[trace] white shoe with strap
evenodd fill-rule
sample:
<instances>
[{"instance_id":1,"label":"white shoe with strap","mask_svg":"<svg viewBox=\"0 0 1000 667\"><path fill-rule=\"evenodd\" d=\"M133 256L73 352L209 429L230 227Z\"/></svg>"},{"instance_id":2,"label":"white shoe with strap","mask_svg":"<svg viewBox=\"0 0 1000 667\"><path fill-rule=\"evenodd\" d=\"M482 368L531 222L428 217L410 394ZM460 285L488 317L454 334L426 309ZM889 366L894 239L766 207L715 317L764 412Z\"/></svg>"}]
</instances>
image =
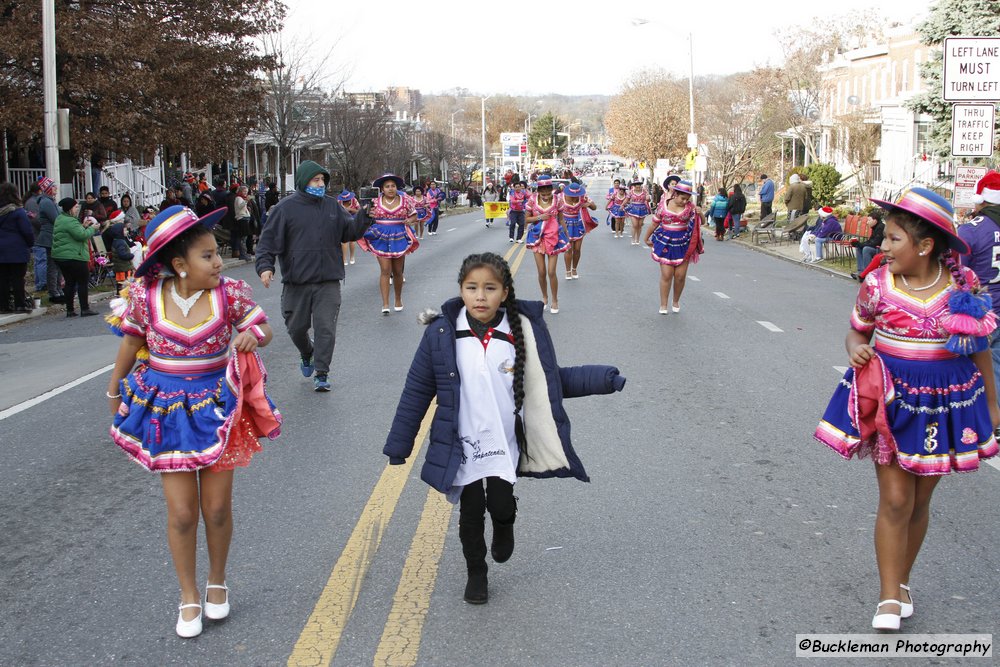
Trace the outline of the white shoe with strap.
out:
<instances>
[{"instance_id":1,"label":"white shoe with strap","mask_svg":"<svg viewBox=\"0 0 1000 667\"><path fill-rule=\"evenodd\" d=\"M901 583L900 588L905 591L910 599L910 602L900 602L901 611L899 616L903 619L913 617L914 609L911 591L909 586Z\"/></svg>"},{"instance_id":2,"label":"white shoe with strap","mask_svg":"<svg viewBox=\"0 0 1000 667\"><path fill-rule=\"evenodd\" d=\"M877 608L877 612L872 621L872 628L880 630L898 630L900 627L900 619L901 617L899 613L878 613L883 606L893 604L902 606L899 600L891 599L879 601Z\"/></svg>"},{"instance_id":3,"label":"white shoe with strap","mask_svg":"<svg viewBox=\"0 0 1000 667\"><path fill-rule=\"evenodd\" d=\"M179 612L175 630L177 635L183 638L191 638L200 635L203 629L202 616L202 605L198 603L179 604ZM199 610L199 614L194 619L187 621L183 619L183 610L187 608L195 608L196 606Z\"/></svg>"},{"instance_id":4,"label":"white shoe with strap","mask_svg":"<svg viewBox=\"0 0 1000 667\"><path fill-rule=\"evenodd\" d=\"M219 620L224 619L230 614L230 608L228 592L228 588L225 583L221 584L206 584L206 598L204 608L204 616L212 620ZM224 602L219 604L209 602L207 598L207 591L211 589L218 589L226 591L226 598Z\"/></svg>"}]
</instances>

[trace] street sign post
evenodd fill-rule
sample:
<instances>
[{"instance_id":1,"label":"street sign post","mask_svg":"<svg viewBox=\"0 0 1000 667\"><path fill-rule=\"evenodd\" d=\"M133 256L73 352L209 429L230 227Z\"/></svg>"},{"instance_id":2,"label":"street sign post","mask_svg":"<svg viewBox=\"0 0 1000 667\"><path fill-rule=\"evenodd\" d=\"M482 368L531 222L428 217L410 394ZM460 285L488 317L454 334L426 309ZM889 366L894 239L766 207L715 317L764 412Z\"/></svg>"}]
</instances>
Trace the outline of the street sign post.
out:
<instances>
[{"instance_id":1,"label":"street sign post","mask_svg":"<svg viewBox=\"0 0 1000 667\"><path fill-rule=\"evenodd\" d=\"M983 102L1000 100L1000 37L949 37L944 39L943 83L943 99L947 102Z\"/></svg>"},{"instance_id":2,"label":"street sign post","mask_svg":"<svg viewBox=\"0 0 1000 667\"><path fill-rule=\"evenodd\" d=\"M976 194L976 184L984 177L987 172L987 167L958 166L955 172L955 183L953 191L953 205L955 209L966 208L973 208L975 205L971 197Z\"/></svg>"},{"instance_id":3,"label":"street sign post","mask_svg":"<svg viewBox=\"0 0 1000 667\"><path fill-rule=\"evenodd\" d=\"M952 133L952 155L956 157L988 157L992 156L995 143L995 104L953 104Z\"/></svg>"}]
</instances>

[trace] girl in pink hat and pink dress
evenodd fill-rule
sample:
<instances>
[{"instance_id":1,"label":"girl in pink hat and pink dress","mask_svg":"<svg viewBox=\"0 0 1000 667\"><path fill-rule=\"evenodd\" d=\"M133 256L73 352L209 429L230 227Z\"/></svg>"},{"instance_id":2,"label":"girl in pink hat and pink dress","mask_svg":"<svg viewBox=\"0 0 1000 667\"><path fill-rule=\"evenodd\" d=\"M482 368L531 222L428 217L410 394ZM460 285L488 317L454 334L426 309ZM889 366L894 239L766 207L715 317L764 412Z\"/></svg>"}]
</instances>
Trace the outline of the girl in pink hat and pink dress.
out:
<instances>
[{"instance_id":1,"label":"girl in pink hat and pink dress","mask_svg":"<svg viewBox=\"0 0 1000 667\"><path fill-rule=\"evenodd\" d=\"M624 213L632 220L632 245L639 246L642 229L646 217L650 215L650 196L639 180L633 180L627 193L623 207Z\"/></svg>"},{"instance_id":2,"label":"girl in pink hat and pink dress","mask_svg":"<svg viewBox=\"0 0 1000 667\"><path fill-rule=\"evenodd\" d=\"M980 460L998 454L994 432L1000 421L988 336L997 328L990 301L973 272L957 263L957 254L968 254L968 245L955 233L951 203L930 190L915 188L904 193L895 203L871 200L887 210L882 248L886 263L866 277L857 297L845 343L851 366L838 385L814 436L845 458L869 457L874 461L879 497L875 526L875 550L880 582L879 601L871 627L893 631L915 611L910 589L910 574L927 531L931 496L942 475L977 470ZM948 571L938 569L938 577L949 577Z\"/></svg>"},{"instance_id":3,"label":"girl in pink hat and pink dress","mask_svg":"<svg viewBox=\"0 0 1000 667\"><path fill-rule=\"evenodd\" d=\"M662 197L644 239L644 244L652 248L651 258L660 265L659 291L660 295L660 314L669 314L668 301L672 288L673 294L672 311L680 312L679 300L684 289L689 262L697 263L702 247L700 231L701 225L700 215L691 200L693 193L691 182L681 180L674 185L672 195Z\"/></svg>"},{"instance_id":4,"label":"girl in pink hat and pink dress","mask_svg":"<svg viewBox=\"0 0 1000 667\"><path fill-rule=\"evenodd\" d=\"M551 177L544 175L537 178L536 195L531 198L526 208L526 222L529 226L526 238L526 246L534 251L539 284L543 303L549 305L548 296L550 287L552 299L550 311L553 315L559 312L558 298L557 255L566 252L570 247L565 223L560 208L560 197L554 193Z\"/></svg>"}]
</instances>

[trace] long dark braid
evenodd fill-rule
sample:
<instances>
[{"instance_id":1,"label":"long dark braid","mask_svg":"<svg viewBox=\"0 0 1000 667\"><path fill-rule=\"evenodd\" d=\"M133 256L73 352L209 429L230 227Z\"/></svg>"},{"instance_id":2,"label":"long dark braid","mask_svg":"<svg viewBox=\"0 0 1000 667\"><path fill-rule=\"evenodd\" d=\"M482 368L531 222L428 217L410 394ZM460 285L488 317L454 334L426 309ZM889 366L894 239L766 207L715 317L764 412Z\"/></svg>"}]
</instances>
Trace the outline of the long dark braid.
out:
<instances>
[{"instance_id":1,"label":"long dark braid","mask_svg":"<svg viewBox=\"0 0 1000 667\"><path fill-rule=\"evenodd\" d=\"M515 354L513 378L513 389L516 439L521 453L528 458L526 439L521 415L524 399L525 346L523 332L515 294L512 274L506 260L498 254L487 252L466 257L460 269L458 282L461 285L470 272L478 268L490 268L507 291L507 296L501 305L505 310L514 340Z\"/></svg>"}]
</instances>

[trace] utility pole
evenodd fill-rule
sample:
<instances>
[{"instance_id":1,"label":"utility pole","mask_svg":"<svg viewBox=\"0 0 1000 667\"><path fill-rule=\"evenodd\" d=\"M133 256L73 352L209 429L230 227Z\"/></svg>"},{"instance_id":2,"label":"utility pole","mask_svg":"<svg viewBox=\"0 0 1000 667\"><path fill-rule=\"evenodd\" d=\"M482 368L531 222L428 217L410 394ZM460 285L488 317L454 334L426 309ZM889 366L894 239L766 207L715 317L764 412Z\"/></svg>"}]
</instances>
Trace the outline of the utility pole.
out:
<instances>
[{"instance_id":1,"label":"utility pole","mask_svg":"<svg viewBox=\"0 0 1000 667\"><path fill-rule=\"evenodd\" d=\"M44 106L43 121L46 158L46 175L54 182L58 192L61 184L58 142L58 127L56 73L55 29L55 9L54 0L43 0L43 96Z\"/></svg>"}]
</instances>

